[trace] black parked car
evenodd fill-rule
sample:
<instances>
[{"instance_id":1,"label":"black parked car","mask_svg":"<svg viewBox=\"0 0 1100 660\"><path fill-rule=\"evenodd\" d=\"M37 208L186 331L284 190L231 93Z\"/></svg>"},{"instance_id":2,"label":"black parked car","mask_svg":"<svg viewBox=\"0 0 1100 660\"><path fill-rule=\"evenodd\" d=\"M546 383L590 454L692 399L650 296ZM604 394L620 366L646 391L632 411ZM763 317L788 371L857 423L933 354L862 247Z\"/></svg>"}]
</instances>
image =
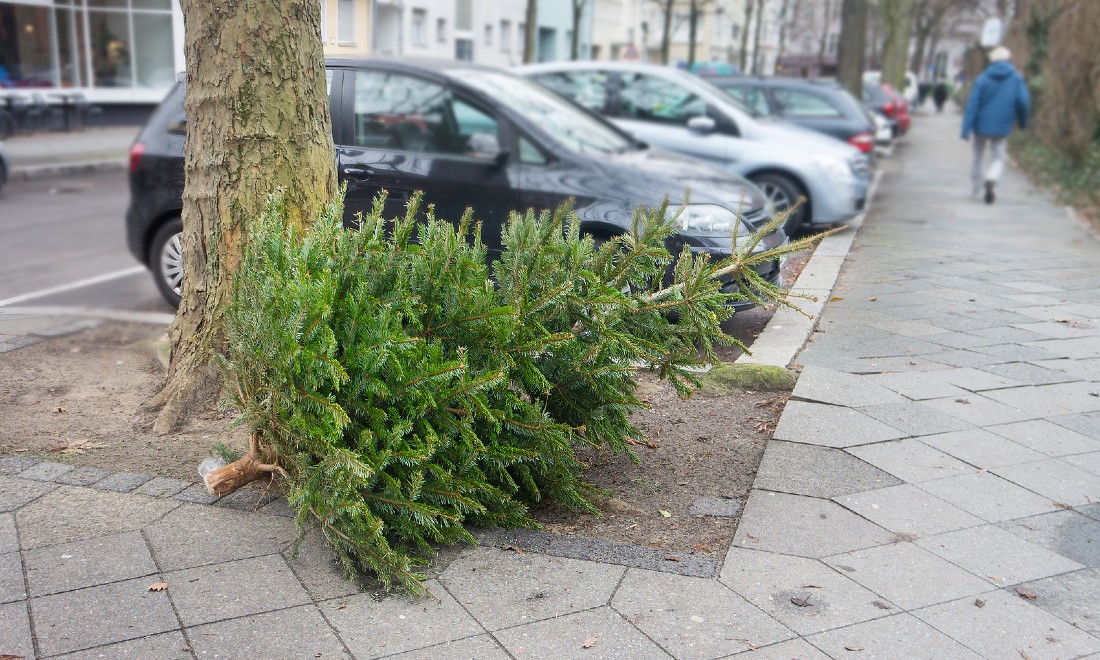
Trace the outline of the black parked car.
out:
<instances>
[{"instance_id":1,"label":"black parked car","mask_svg":"<svg viewBox=\"0 0 1100 660\"><path fill-rule=\"evenodd\" d=\"M732 96L759 116L775 117L806 128L838 138L856 147L863 153L872 153L874 145L874 122L861 102L835 82L781 77L731 77L709 77L708 81Z\"/></svg>"},{"instance_id":2,"label":"black parked car","mask_svg":"<svg viewBox=\"0 0 1100 660\"><path fill-rule=\"evenodd\" d=\"M636 206L656 207L667 196L678 205L689 188L691 201L669 246L677 254L683 245L721 257L730 254L733 229L744 235L768 222L772 211L762 192L750 182L689 159L649 149L603 119L531 82L499 70L454 62L332 59L328 62L330 104L340 180L347 183L345 225L352 225L356 212L367 211L382 188L389 192L386 212L395 217L404 214L404 204L414 191L421 190L440 218L457 221L468 206L483 223L483 235L490 252L499 251L500 230L512 209L550 209L572 197L584 231L601 238L628 231ZM152 270L158 287L169 302L178 306L182 268L180 244L184 137L183 86L179 83L157 109L131 149L130 168L131 201L126 218L130 251ZM779 280L779 263L762 266L759 272L773 283ZM787 238L780 230L762 242L769 248L781 244Z\"/></svg>"}]
</instances>

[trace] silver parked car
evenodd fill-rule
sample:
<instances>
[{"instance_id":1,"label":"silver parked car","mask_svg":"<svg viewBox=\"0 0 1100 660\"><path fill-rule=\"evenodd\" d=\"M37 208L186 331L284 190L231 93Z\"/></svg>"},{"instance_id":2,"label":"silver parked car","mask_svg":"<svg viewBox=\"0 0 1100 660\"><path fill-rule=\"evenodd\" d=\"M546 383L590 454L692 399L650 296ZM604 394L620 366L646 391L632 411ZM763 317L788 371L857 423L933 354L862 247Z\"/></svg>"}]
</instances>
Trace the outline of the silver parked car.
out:
<instances>
[{"instance_id":1,"label":"silver parked car","mask_svg":"<svg viewBox=\"0 0 1100 660\"><path fill-rule=\"evenodd\" d=\"M754 181L771 200L776 211L786 210L801 196L808 201L789 220L785 228L788 234L804 225L829 225L846 221L863 211L870 182L870 165L865 155L842 141L778 121L755 118L737 101L698 77L674 68L630 62L555 62L518 67L516 71L601 114L637 138L657 147L688 155Z\"/></svg>"}]
</instances>

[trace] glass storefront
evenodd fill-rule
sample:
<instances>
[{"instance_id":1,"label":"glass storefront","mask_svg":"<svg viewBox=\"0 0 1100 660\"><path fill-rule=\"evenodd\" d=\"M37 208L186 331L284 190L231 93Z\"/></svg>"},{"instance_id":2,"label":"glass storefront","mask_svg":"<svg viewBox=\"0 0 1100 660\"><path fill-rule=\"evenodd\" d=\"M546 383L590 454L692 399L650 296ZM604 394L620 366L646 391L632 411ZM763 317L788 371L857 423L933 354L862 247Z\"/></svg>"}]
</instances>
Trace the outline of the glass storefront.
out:
<instances>
[{"instance_id":1,"label":"glass storefront","mask_svg":"<svg viewBox=\"0 0 1100 660\"><path fill-rule=\"evenodd\" d=\"M178 58L182 68L182 44L176 42L181 34L182 18L173 0L0 0L0 89L82 88L92 97L125 99L144 97L142 90L162 92L171 86L175 78Z\"/></svg>"}]
</instances>

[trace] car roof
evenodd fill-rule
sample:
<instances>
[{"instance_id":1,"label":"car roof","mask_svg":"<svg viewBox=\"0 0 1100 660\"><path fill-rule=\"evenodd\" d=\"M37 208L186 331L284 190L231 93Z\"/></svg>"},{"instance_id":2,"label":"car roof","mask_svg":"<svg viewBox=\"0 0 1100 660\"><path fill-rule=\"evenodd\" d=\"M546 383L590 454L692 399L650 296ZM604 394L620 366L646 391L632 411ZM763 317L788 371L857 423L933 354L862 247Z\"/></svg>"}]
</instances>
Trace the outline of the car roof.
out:
<instances>
[{"instance_id":1,"label":"car roof","mask_svg":"<svg viewBox=\"0 0 1100 660\"><path fill-rule=\"evenodd\" d=\"M354 57L325 57L326 67L349 68L382 69L392 71L434 75L441 78L454 78L453 72L476 70L498 73L509 73L507 70L497 67L450 59L426 57L379 57L358 56Z\"/></svg>"}]
</instances>

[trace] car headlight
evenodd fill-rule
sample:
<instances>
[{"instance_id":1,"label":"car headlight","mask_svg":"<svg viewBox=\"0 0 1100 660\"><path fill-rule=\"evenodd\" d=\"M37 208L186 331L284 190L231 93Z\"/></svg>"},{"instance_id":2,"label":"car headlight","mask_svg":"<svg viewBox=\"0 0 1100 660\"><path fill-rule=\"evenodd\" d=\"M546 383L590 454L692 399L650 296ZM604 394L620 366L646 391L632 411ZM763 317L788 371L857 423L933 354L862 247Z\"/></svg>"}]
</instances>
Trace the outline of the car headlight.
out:
<instances>
[{"instance_id":1,"label":"car headlight","mask_svg":"<svg viewBox=\"0 0 1100 660\"><path fill-rule=\"evenodd\" d=\"M852 170L850 165L843 160L834 157L815 155L812 160L831 178L835 180L849 180L852 176Z\"/></svg>"},{"instance_id":2,"label":"car headlight","mask_svg":"<svg viewBox=\"0 0 1100 660\"><path fill-rule=\"evenodd\" d=\"M688 204L683 210L677 220L678 229L679 233L686 236L709 237L720 236L730 238L735 228L739 236L746 236L751 233L748 227L741 220L739 214L724 207L714 204Z\"/></svg>"}]
</instances>

